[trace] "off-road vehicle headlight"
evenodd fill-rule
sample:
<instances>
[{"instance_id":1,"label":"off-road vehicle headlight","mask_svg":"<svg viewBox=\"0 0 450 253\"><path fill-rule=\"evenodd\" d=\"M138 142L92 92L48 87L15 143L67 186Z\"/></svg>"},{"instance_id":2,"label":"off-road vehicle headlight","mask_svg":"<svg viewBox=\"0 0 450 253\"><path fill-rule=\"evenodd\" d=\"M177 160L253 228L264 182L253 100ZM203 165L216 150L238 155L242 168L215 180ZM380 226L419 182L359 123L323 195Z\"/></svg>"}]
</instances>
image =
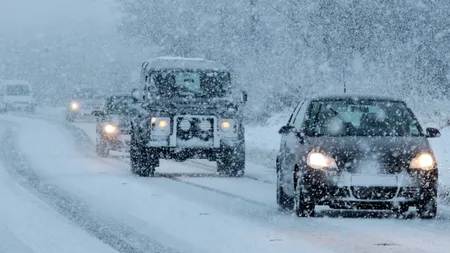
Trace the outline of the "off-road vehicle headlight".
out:
<instances>
[{"instance_id":1,"label":"off-road vehicle headlight","mask_svg":"<svg viewBox=\"0 0 450 253\"><path fill-rule=\"evenodd\" d=\"M170 133L170 125L171 121L170 118L166 117L152 117L150 123L150 127L152 135L169 135Z\"/></svg>"},{"instance_id":2,"label":"off-road vehicle headlight","mask_svg":"<svg viewBox=\"0 0 450 253\"><path fill-rule=\"evenodd\" d=\"M74 110L78 110L79 108L79 104L76 102L72 102L71 105L71 109Z\"/></svg>"}]
</instances>

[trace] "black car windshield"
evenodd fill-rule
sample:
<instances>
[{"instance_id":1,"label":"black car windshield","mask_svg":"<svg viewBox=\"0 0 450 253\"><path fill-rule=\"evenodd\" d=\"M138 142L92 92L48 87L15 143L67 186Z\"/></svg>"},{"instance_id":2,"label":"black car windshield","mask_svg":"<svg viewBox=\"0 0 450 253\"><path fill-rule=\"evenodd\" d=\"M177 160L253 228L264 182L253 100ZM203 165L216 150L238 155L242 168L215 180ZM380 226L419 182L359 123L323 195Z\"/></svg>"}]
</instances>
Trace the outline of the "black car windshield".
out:
<instances>
[{"instance_id":1,"label":"black car windshield","mask_svg":"<svg viewBox=\"0 0 450 253\"><path fill-rule=\"evenodd\" d=\"M88 99L101 99L102 97L96 90L84 89L83 90L79 90L75 91L72 97L74 99L79 99L83 100Z\"/></svg>"},{"instance_id":2,"label":"black car windshield","mask_svg":"<svg viewBox=\"0 0 450 253\"><path fill-rule=\"evenodd\" d=\"M109 114L117 114L119 115L124 114L128 114L134 108L133 105L133 98L130 96L115 96L108 99L106 105L106 113Z\"/></svg>"},{"instance_id":3,"label":"black car windshield","mask_svg":"<svg viewBox=\"0 0 450 253\"><path fill-rule=\"evenodd\" d=\"M11 96L26 96L30 95L30 90L28 85L17 84L15 85L10 85L6 86L6 95Z\"/></svg>"},{"instance_id":4,"label":"black car windshield","mask_svg":"<svg viewBox=\"0 0 450 253\"><path fill-rule=\"evenodd\" d=\"M164 96L197 96L220 97L227 95L230 89L230 80L228 72L208 71L204 71L163 71L153 72L150 81L150 87L154 87L159 95Z\"/></svg>"},{"instance_id":5,"label":"black car windshield","mask_svg":"<svg viewBox=\"0 0 450 253\"><path fill-rule=\"evenodd\" d=\"M341 100L313 101L310 106L308 123L306 127L306 133L310 136L423 136L422 128L420 126L412 112L403 102L395 101L365 100L367 101Z\"/></svg>"}]
</instances>

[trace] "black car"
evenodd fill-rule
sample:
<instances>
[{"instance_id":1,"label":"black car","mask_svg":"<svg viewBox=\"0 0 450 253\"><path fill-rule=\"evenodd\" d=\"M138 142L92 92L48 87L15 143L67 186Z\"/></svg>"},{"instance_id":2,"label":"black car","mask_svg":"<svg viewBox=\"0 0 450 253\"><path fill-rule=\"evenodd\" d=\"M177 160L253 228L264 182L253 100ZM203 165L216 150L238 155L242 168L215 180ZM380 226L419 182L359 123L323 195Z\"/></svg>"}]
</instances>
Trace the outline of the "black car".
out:
<instances>
[{"instance_id":1,"label":"black car","mask_svg":"<svg viewBox=\"0 0 450 253\"><path fill-rule=\"evenodd\" d=\"M136 113L136 102L131 95L126 95L116 94L107 98L103 109L94 111L91 113L97 117L96 132L96 150L98 155L103 156L113 155L120 156L129 156L129 148L131 137L131 118L138 113Z\"/></svg>"},{"instance_id":2,"label":"black car","mask_svg":"<svg viewBox=\"0 0 450 253\"><path fill-rule=\"evenodd\" d=\"M217 169L220 174L236 177L240 177L244 174L245 166L245 148L244 127L242 123L242 106L246 100L246 92L241 92L241 98L237 96L232 84L230 71L220 63L208 60L193 58L159 57L143 63L141 71L142 103L142 109L139 115L132 122L132 130L130 151L132 172L141 176L152 176L159 165L159 159L173 159L179 161L193 158L217 161Z\"/></svg>"},{"instance_id":3,"label":"black car","mask_svg":"<svg viewBox=\"0 0 450 253\"><path fill-rule=\"evenodd\" d=\"M285 209L294 208L297 215L302 217L314 215L315 205L326 205L335 209L390 209L400 214L406 213L410 207L416 207L418 214L421 218L434 218L437 210L437 192L438 168L432 149L427 139L440 136L439 130L432 128L423 129L412 111L403 100L392 98L355 95L343 95L341 96L325 96L303 101L297 106L286 125L281 128L279 132L282 136L280 152L276 160L277 178L277 202L280 208Z\"/></svg>"}]
</instances>

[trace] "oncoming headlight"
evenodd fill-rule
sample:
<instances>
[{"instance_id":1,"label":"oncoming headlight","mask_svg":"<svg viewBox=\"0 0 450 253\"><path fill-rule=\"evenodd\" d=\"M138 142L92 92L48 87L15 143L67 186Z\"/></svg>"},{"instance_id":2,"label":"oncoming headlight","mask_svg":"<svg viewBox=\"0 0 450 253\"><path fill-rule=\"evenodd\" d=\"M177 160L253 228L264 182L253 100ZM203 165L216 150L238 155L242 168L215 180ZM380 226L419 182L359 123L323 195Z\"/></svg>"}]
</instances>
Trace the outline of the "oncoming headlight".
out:
<instances>
[{"instance_id":1,"label":"oncoming headlight","mask_svg":"<svg viewBox=\"0 0 450 253\"><path fill-rule=\"evenodd\" d=\"M224 119L220 121L220 130L225 133L235 133L237 132L237 128L236 123L234 120L230 119Z\"/></svg>"},{"instance_id":2,"label":"oncoming headlight","mask_svg":"<svg viewBox=\"0 0 450 253\"><path fill-rule=\"evenodd\" d=\"M435 165L435 161L432 155L428 153L424 153L420 154L411 160L410 167L410 168L414 169L431 170L433 169Z\"/></svg>"},{"instance_id":3,"label":"oncoming headlight","mask_svg":"<svg viewBox=\"0 0 450 253\"><path fill-rule=\"evenodd\" d=\"M113 134L117 133L117 127L112 124L106 124L103 129L104 129L104 132L108 134Z\"/></svg>"},{"instance_id":4,"label":"oncoming headlight","mask_svg":"<svg viewBox=\"0 0 450 253\"><path fill-rule=\"evenodd\" d=\"M78 110L79 108L79 104L76 102L72 102L71 105L71 109L74 110Z\"/></svg>"},{"instance_id":5,"label":"oncoming headlight","mask_svg":"<svg viewBox=\"0 0 450 253\"><path fill-rule=\"evenodd\" d=\"M170 133L170 118L166 117L152 117L150 121L150 126L152 133L152 135L169 135Z\"/></svg>"},{"instance_id":6,"label":"oncoming headlight","mask_svg":"<svg viewBox=\"0 0 450 253\"><path fill-rule=\"evenodd\" d=\"M328 156L318 152L312 152L308 154L307 160L307 164L311 167L315 169L333 168L337 168L336 164L334 159Z\"/></svg>"}]
</instances>

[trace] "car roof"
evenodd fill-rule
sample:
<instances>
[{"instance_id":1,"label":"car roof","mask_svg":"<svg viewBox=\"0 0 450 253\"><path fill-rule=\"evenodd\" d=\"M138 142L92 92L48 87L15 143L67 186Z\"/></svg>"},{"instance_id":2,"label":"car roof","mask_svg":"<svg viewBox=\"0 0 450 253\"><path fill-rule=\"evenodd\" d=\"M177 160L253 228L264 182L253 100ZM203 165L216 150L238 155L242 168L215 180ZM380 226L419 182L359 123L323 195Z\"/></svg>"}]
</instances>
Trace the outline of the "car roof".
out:
<instances>
[{"instance_id":1,"label":"car roof","mask_svg":"<svg viewBox=\"0 0 450 253\"><path fill-rule=\"evenodd\" d=\"M148 60L143 62L142 68L147 70L154 69L184 69L205 70L229 71L224 65L215 61L201 58L193 58L175 57L165 56L163 57L159 57Z\"/></svg>"},{"instance_id":2,"label":"car roof","mask_svg":"<svg viewBox=\"0 0 450 253\"><path fill-rule=\"evenodd\" d=\"M113 94L108 97L108 98L119 97L133 97L129 94L125 93L116 93L118 94Z\"/></svg>"},{"instance_id":3,"label":"car roof","mask_svg":"<svg viewBox=\"0 0 450 253\"><path fill-rule=\"evenodd\" d=\"M27 81L23 80L0 80L0 84L1 83L5 85L29 85L31 84Z\"/></svg>"},{"instance_id":4,"label":"car roof","mask_svg":"<svg viewBox=\"0 0 450 253\"><path fill-rule=\"evenodd\" d=\"M317 95L311 98L312 101L331 100L367 100L384 101L399 102L403 102L405 101L397 97L384 95L379 95L359 94L350 94L346 93L348 94L339 94L321 95Z\"/></svg>"}]
</instances>

